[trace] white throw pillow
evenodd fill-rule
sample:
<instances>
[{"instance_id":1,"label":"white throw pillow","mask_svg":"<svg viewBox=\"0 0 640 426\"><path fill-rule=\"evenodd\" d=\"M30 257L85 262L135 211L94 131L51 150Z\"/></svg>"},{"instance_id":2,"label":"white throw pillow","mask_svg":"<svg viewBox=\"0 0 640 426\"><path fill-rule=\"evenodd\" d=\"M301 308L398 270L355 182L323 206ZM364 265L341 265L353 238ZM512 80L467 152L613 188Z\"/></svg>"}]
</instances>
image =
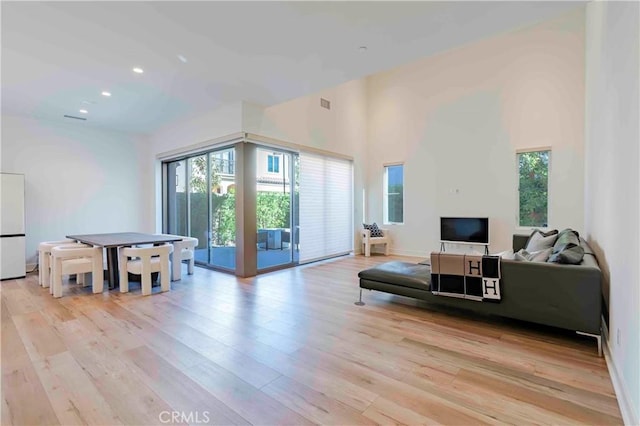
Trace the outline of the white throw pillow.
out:
<instances>
[{"instance_id":1,"label":"white throw pillow","mask_svg":"<svg viewBox=\"0 0 640 426\"><path fill-rule=\"evenodd\" d=\"M514 260L522 261L541 262L546 262L552 253L552 247L545 249L534 252L528 252L527 250L523 249L514 254Z\"/></svg>"},{"instance_id":2,"label":"white throw pillow","mask_svg":"<svg viewBox=\"0 0 640 426\"><path fill-rule=\"evenodd\" d=\"M536 229L532 233L527 242L525 249L527 252L532 253L547 249L552 248L558 237L558 231L556 230L545 233L541 231Z\"/></svg>"},{"instance_id":3,"label":"white throw pillow","mask_svg":"<svg viewBox=\"0 0 640 426\"><path fill-rule=\"evenodd\" d=\"M494 256L498 256L502 258L502 259L513 260L514 258L514 251L512 250L507 250L494 254L491 255Z\"/></svg>"}]
</instances>

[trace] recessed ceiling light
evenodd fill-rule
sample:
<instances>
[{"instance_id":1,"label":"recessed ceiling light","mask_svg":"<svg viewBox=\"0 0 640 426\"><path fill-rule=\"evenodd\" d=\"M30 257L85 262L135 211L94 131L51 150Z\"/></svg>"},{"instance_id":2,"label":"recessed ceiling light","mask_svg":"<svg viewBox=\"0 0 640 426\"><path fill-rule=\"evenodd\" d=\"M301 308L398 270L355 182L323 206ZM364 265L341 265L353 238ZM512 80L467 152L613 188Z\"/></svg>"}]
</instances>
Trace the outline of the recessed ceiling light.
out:
<instances>
[{"instance_id":1,"label":"recessed ceiling light","mask_svg":"<svg viewBox=\"0 0 640 426\"><path fill-rule=\"evenodd\" d=\"M186 58L182 55L178 54L177 57L182 63L186 63L188 62Z\"/></svg>"},{"instance_id":2,"label":"recessed ceiling light","mask_svg":"<svg viewBox=\"0 0 640 426\"><path fill-rule=\"evenodd\" d=\"M79 112L83 114L88 114L88 110L84 109L80 109Z\"/></svg>"},{"instance_id":3,"label":"recessed ceiling light","mask_svg":"<svg viewBox=\"0 0 640 426\"><path fill-rule=\"evenodd\" d=\"M138 67L134 67L133 70L133 72L140 74L141 74L145 71L143 69Z\"/></svg>"},{"instance_id":4,"label":"recessed ceiling light","mask_svg":"<svg viewBox=\"0 0 640 426\"><path fill-rule=\"evenodd\" d=\"M367 51L367 47L365 46L360 46L358 49L359 52L361 53L365 53Z\"/></svg>"},{"instance_id":5,"label":"recessed ceiling light","mask_svg":"<svg viewBox=\"0 0 640 426\"><path fill-rule=\"evenodd\" d=\"M107 91L102 91L101 94L106 97L110 97L111 95L111 93Z\"/></svg>"}]
</instances>

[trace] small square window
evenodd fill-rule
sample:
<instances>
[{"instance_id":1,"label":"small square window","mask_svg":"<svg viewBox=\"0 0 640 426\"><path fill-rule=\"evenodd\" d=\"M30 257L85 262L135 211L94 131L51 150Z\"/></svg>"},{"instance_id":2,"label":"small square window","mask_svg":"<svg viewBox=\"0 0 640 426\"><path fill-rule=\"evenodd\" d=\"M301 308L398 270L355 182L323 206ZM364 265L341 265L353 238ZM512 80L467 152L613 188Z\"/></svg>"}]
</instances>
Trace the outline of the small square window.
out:
<instances>
[{"instance_id":1,"label":"small square window","mask_svg":"<svg viewBox=\"0 0 640 426\"><path fill-rule=\"evenodd\" d=\"M268 155L267 161L268 163L267 168L268 172L275 173L279 173L279 161L280 157L277 155Z\"/></svg>"}]
</instances>

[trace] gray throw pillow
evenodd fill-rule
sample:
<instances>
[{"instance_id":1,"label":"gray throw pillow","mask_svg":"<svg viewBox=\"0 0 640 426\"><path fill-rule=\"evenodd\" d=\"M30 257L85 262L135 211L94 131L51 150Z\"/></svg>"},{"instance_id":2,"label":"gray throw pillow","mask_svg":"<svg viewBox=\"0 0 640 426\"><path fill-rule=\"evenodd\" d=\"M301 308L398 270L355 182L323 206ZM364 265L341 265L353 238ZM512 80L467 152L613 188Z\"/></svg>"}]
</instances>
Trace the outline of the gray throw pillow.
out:
<instances>
[{"instance_id":1,"label":"gray throw pillow","mask_svg":"<svg viewBox=\"0 0 640 426\"><path fill-rule=\"evenodd\" d=\"M580 246L580 241L579 234L577 231L567 228L569 229L565 229L559 233L555 242L553 246L553 254L558 253L566 249L571 247Z\"/></svg>"},{"instance_id":2,"label":"gray throw pillow","mask_svg":"<svg viewBox=\"0 0 640 426\"><path fill-rule=\"evenodd\" d=\"M565 229L559 233L558 238L553 247L553 253L549 258L547 262L565 264L579 264L582 262L585 252L583 247L581 247L580 242L579 234L577 231L570 229Z\"/></svg>"},{"instance_id":3,"label":"gray throw pillow","mask_svg":"<svg viewBox=\"0 0 640 426\"><path fill-rule=\"evenodd\" d=\"M567 247L563 250L559 252L553 254L549 257L548 262L553 263L567 264L571 264L576 265L581 263L583 259L584 255L584 249L580 246L570 246L572 247Z\"/></svg>"},{"instance_id":4,"label":"gray throw pillow","mask_svg":"<svg viewBox=\"0 0 640 426\"><path fill-rule=\"evenodd\" d=\"M527 242L525 246L525 250L530 253L536 252L547 249L553 247L556 242L558 235L558 231L556 230L545 232L535 229L532 233Z\"/></svg>"}]
</instances>

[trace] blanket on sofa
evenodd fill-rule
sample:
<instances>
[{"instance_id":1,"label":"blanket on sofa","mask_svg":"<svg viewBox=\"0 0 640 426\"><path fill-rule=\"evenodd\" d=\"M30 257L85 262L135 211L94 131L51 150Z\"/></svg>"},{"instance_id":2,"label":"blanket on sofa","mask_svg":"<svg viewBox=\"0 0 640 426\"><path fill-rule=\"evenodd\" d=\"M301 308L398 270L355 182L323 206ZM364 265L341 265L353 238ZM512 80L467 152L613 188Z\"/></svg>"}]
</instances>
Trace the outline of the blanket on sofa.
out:
<instances>
[{"instance_id":1,"label":"blanket on sofa","mask_svg":"<svg viewBox=\"0 0 640 426\"><path fill-rule=\"evenodd\" d=\"M438 295L468 299L476 301L492 301L497 302L501 301L500 284L500 256L456 254L451 254L440 252L431 252L431 291L434 295Z\"/></svg>"}]
</instances>

